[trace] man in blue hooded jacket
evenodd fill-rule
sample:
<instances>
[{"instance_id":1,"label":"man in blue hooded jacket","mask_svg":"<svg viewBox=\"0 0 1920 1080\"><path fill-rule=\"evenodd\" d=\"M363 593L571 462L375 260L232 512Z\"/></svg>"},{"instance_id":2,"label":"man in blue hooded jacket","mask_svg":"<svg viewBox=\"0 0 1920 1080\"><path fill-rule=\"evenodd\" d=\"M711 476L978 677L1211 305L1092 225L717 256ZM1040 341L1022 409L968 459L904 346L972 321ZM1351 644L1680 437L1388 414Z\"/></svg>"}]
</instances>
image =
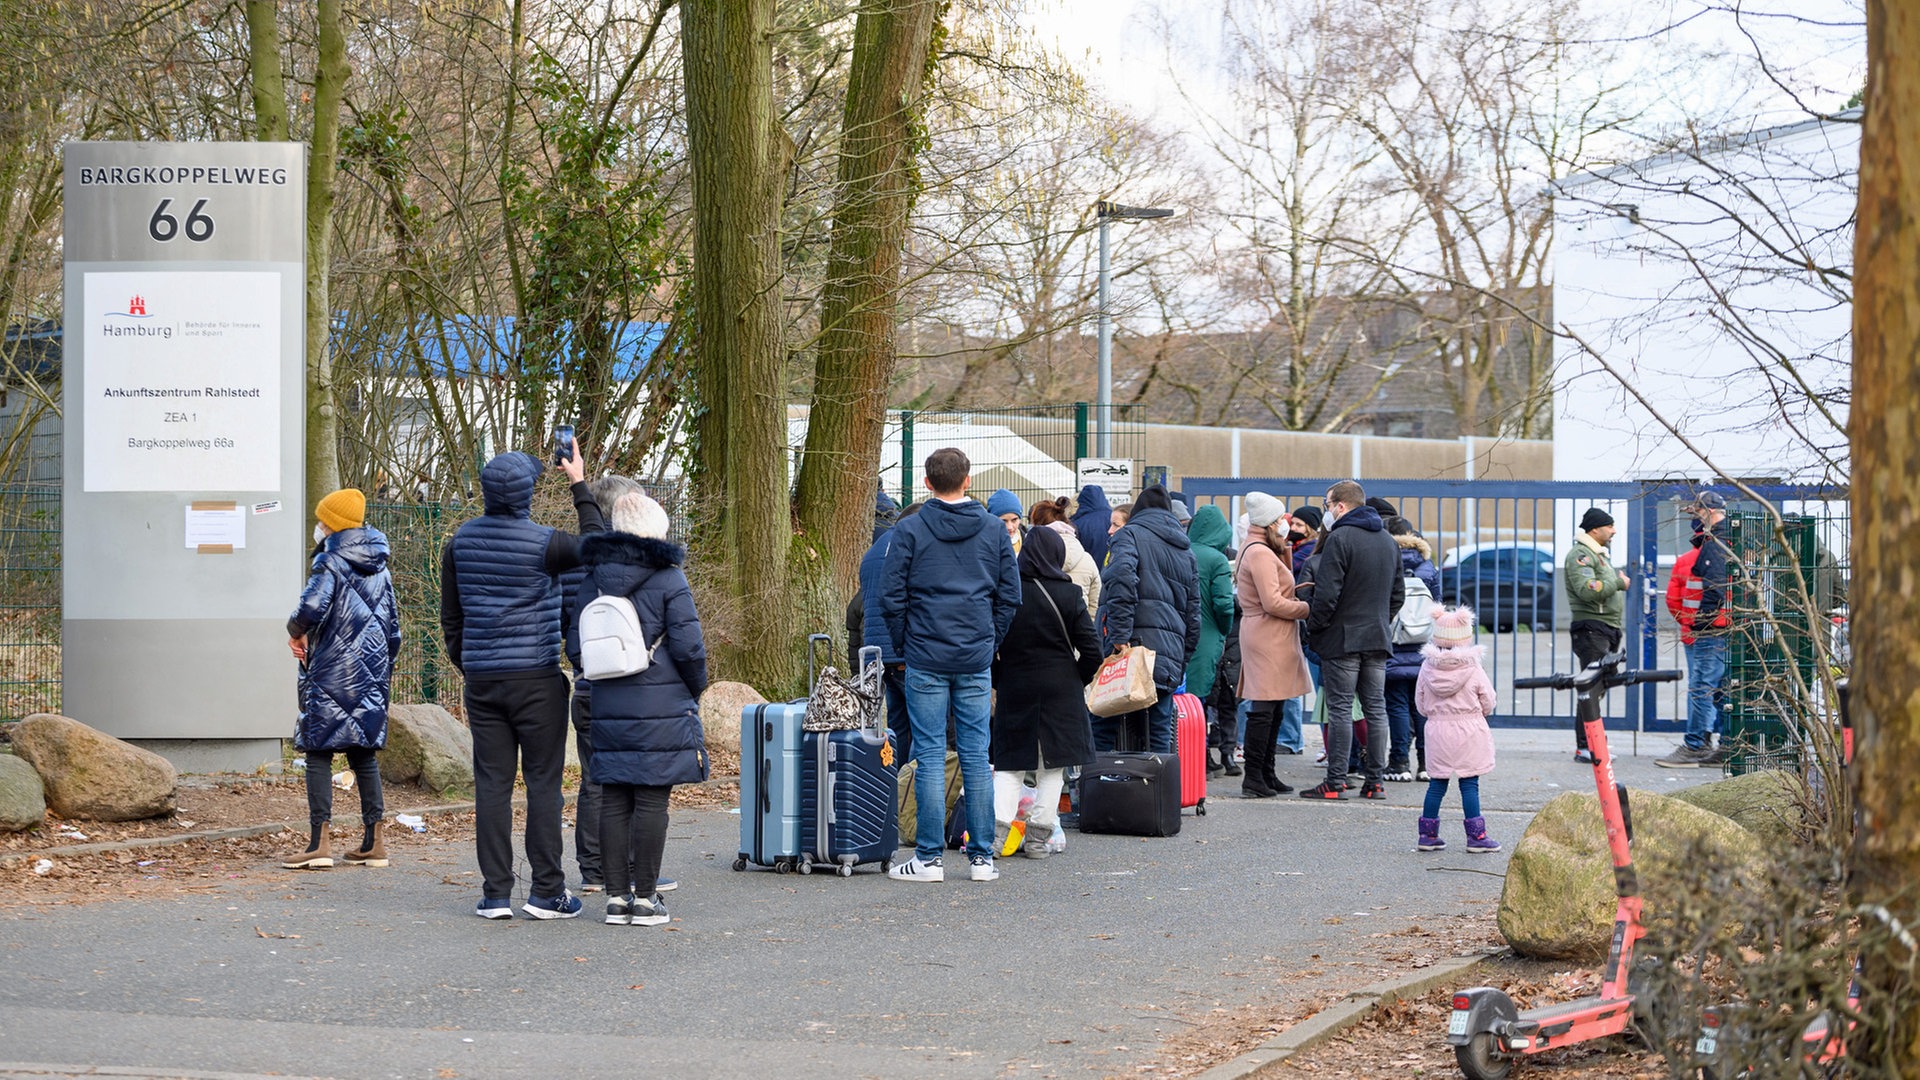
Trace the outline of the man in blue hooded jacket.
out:
<instances>
[{"instance_id":1,"label":"man in blue hooded jacket","mask_svg":"<svg viewBox=\"0 0 1920 1080\"><path fill-rule=\"evenodd\" d=\"M1200 643L1200 601L1197 564L1186 529L1180 525L1171 508L1172 502L1165 488L1156 484L1144 490L1133 505L1126 525L1113 535L1103 575L1098 619L1102 648L1110 656L1135 643L1155 651L1154 678L1159 700L1143 712L1149 751L1171 754L1175 740L1174 691L1184 680L1186 664ZM1139 723L1139 713L1095 719L1093 732L1095 748L1102 751L1117 750L1122 726Z\"/></svg>"},{"instance_id":2,"label":"man in blue hooded jacket","mask_svg":"<svg viewBox=\"0 0 1920 1080\"><path fill-rule=\"evenodd\" d=\"M1097 567L1104 566L1110 541L1109 534L1112 517L1112 510L1103 487L1089 483L1079 491L1077 508L1071 519L1078 539Z\"/></svg>"},{"instance_id":3,"label":"man in blue hooded jacket","mask_svg":"<svg viewBox=\"0 0 1920 1080\"><path fill-rule=\"evenodd\" d=\"M952 447L936 450L925 462L926 486L932 494L919 514L902 521L891 531L877 603L895 654L904 659L907 706L917 767L916 796L919 807L943 807L948 716L953 719L964 790L976 795L967 799L969 873L974 881L994 881L992 773L989 763L991 664L1021 605L1021 588L1014 553L1005 526L967 495L971 464L964 453ZM918 817L915 858L893 865L888 874L898 881L943 881L944 822L938 813L923 813Z\"/></svg>"},{"instance_id":4,"label":"man in blue hooded jacket","mask_svg":"<svg viewBox=\"0 0 1920 1080\"><path fill-rule=\"evenodd\" d=\"M575 918L581 903L567 891L561 859L562 778L570 686L560 666L563 644L559 576L580 564L578 536L531 521L531 498L545 464L528 453L510 452L495 456L481 471L486 514L463 523L444 548L441 569L441 622L448 655L465 677L464 702L473 743L476 807L476 850L484 887L475 914L488 919L512 919L511 896L516 883L511 836L514 774L524 768L528 799L524 844L532 878L523 910L535 919ZM558 466L568 476L581 534L603 530L604 521L586 482L577 443L570 458Z\"/></svg>"}]
</instances>

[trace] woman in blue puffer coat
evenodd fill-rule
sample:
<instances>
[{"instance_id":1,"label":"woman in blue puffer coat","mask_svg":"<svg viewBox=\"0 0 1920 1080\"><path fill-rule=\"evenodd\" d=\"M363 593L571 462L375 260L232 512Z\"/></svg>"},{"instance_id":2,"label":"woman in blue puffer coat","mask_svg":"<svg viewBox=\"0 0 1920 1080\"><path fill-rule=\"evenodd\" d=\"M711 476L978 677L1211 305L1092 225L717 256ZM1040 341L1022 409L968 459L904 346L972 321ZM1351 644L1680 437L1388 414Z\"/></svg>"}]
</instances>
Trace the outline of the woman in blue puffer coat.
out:
<instances>
[{"instance_id":1,"label":"woman in blue puffer coat","mask_svg":"<svg viewBox=\"0 0 1920 1080\"><path fill-rule=\"evenodd\" d=\"M391 578L387 569L390 548L384 534L365 526L365 497L358 489L342 489L325 496L316 507L315 551L308 581L287 624L291 652L302 662L295 746L304 753L311 832L308 848L281 863L288 869L324 869L332 866L328 830L332 812L332 755L344 751L358 787L365 830L361 846L343 856L346 863L382 867L389 864L382 837L383 799L376 752L385 745L391 675L402 638Z\"/></svg>"},{"instance_id":2,"label":"woman in blue puffer coat","mask_svg":"<svg viewBox=\"0 0 1920 1080\"><path fill-rule=\"evenodd\" d=\"M710 769L697 704L709 681L702 629L682 566L685 548L666 540L671 524L662 506L644 494L630 491L614 501L610 531L591 534L581 540L581 560L587 571L575 608L582 611L598 596L624 596L631 603L651 659L645 671L621 677L592 680L590 741L595 779L602 786L599 837L607 890L606 922L615 925L659 925L670 920L657 887L668 822L668 802L673 785L704 781Z\"/></svg>"}]
</instances>

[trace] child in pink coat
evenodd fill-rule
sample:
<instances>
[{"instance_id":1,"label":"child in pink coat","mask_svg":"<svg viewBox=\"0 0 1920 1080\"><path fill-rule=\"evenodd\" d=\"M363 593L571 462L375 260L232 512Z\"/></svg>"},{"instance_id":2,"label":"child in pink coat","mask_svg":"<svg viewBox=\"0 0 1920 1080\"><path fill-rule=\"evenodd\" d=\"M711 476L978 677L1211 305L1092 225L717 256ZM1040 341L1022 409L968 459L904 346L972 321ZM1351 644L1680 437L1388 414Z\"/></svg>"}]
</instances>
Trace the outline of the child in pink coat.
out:
<instances>
[{"instance_id":1,"label":"child in pink coat","mask_svg":"<svg viewBox=\"0 0 1920 1080\"><path fill-rule=\"evenodd\" d=\"M1415 689L1415 707L1426 716L1426 750L1429 785L1419 826L1418 851L1444 850L1446 844L1438 835L1440 806L1450 779L1458 779L1465 820L1468 853L1499 852L1500 844L1488 837L1479 799L1479 777L1492 771L1496 754L1486 717L1497 705L1495 690L1481 663L1481 650L1474 642L1475 613L1463 606L1449 610L1435 607L1431 641L1421 650L1424 658Z\"/></svg>"}]
</instances>

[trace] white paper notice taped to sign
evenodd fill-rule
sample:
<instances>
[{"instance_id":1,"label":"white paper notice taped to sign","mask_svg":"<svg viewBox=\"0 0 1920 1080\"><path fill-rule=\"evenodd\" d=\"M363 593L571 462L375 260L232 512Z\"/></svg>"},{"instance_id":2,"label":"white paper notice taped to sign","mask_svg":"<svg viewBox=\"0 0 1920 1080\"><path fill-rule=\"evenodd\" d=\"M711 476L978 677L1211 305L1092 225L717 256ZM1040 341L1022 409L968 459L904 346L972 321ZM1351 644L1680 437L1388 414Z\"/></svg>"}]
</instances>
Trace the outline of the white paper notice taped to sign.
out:
<instances>
[{"instance_id":1,"label":"white paper notice taped to sign","mask_svg":"<svg viewBox=\"0 0 1920 1080\"><path fill-rule=\"evenodd\" d=\"M1129 459L1080 458L1077 462L1077 481L1080 486L1094 485L1101 487L1110 498L1127 498L1133 489L1133 461Z\"/></svg>"},{"instance_id":2,"label":"white paper notice taped to sign","mask_svg":"<svg viewBox=\"0 0 1920 1080\"><path fill-rule=\"evenodd\" d=\"M86 491L276 491L280 490L281 406L281 274L270 272L150 271L86 273L84 291L84 486Z\"/></svg>"},{"instance_id":3,"label":"white paper notice taped to sign","mask_svg":"<svg viewBox=\"0 0 1920 1080\"><path fill-rule=\"evenodd\" d=\"M246 548L246 511L234 503L192 503L185 509L184 547L205 552L209 549L221 549L216 553L225 553Z\"/></svg>"}]
</instances>

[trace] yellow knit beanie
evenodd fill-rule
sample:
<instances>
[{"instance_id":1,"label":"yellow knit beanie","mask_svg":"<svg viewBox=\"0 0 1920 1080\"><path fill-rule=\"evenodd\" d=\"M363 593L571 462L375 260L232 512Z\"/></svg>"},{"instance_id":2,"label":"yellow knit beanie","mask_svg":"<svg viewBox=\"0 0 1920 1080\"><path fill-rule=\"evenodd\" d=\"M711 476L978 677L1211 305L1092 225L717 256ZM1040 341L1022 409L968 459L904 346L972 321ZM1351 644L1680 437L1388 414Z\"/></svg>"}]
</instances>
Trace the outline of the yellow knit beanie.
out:
<instances>
[{"instance_id":1,"label":"yellow knit beanie","mask_svg":"<svg viewBox=\"0 0 1920 1080\"><path fill-rule=\"evenodd\" d=\"M357 489L348 488L334 491L321 499L316 508L316 515L319 521L329 529L336 532L362 527L365 520L365 496Z\"/></svg>"}]
</instances>

